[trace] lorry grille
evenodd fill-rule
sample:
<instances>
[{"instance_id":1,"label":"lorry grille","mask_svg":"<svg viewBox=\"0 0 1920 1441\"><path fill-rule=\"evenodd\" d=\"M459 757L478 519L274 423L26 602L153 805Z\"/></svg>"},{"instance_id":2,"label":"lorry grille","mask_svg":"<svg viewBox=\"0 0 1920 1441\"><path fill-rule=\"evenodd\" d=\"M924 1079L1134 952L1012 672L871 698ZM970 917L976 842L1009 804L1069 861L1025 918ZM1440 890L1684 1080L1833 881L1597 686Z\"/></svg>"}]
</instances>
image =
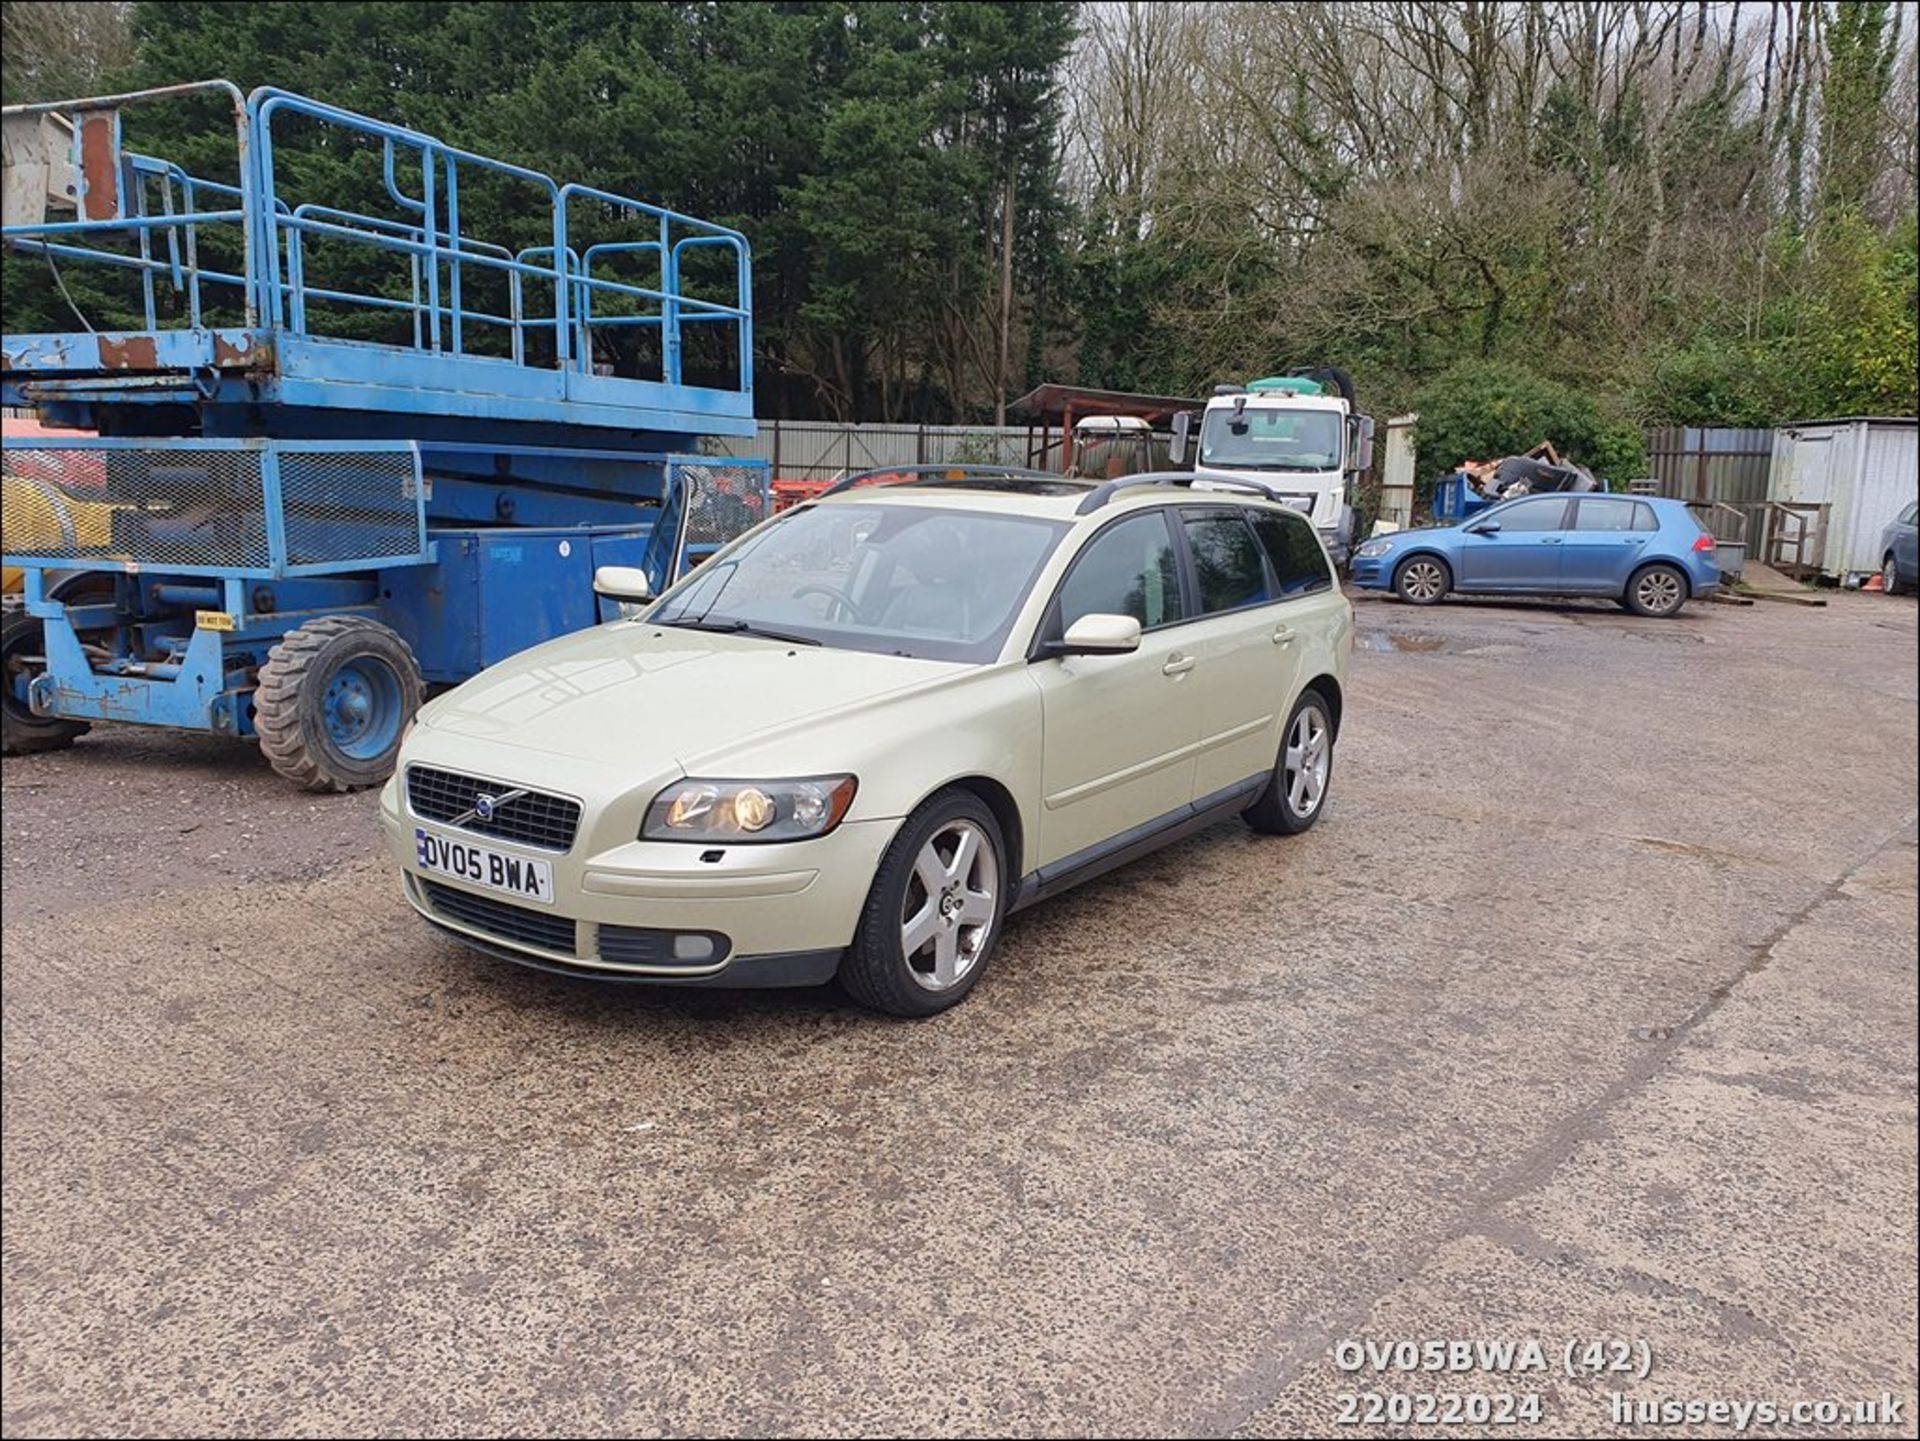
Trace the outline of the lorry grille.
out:
<instances>
[{"instance_id":1,"label":"lorry grille","mask_svg":"<svg viewBox=\"0 0 1920 1441\"><path fill-rule=\"evenodd\" d=\"M549 851L564 852L572 848L582 808L570 799L532 790L495 806L491 819L482 820L474 811L481 795L498 797L519 788L422 765L411 765L407 771L407 798L414 815L489 837L494 837Z\"/></svg>"},{"instance_id":2,"label":"lorry grille","mask_svg":"<svg viewBox=\"0 0 1920 1441\"><path fill-rule=\"evenodd\" d=\"M478 895L423 878L421 884L433 910L446 918L472 927L508 942L572 955L576 953L576 923L570 919L537 912L528 908Z\"/></svg>"}]
</instances>

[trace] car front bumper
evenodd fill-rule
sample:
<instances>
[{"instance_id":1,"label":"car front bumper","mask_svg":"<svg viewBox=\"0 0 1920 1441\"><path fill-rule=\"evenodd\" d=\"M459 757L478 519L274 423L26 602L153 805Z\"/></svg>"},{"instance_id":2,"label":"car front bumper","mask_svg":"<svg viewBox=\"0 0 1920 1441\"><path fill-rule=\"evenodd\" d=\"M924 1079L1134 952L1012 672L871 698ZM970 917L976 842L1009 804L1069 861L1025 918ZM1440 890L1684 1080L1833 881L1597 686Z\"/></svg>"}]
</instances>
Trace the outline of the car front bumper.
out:
<instances>
[{"instance_id":1,"label":"car front bumper","mask_svg":"<svg viewBox=\"0 0 1920 1441\"><path fill-rule=\"evenodd\" d=\"M382 796L381 822L409 904L437 929L483 952L542 969L598 979L723 986L809 985L829 980L854 933L878 864L897 827L897 820L848 821L824 838L781 844L719 846L637 840L591 855L546 853L408 814L396 785ZM420 829L552 865L555 897L550 906L514 898L420 867L416 833Z\"/></svg>"},{"instance_id":2,"label":"car front bumper","mask_svg":"<svg viewBox=\"0 0 1920 1441\"><path fill-rule=\"evenodd\" d=\"M1359 588L1378 589L1389 589L1395 557L1391 554L1383 556L1368 557L1354 556L1349 565L1348 576L1350 583Z\"/></svg>"}]
</instances>

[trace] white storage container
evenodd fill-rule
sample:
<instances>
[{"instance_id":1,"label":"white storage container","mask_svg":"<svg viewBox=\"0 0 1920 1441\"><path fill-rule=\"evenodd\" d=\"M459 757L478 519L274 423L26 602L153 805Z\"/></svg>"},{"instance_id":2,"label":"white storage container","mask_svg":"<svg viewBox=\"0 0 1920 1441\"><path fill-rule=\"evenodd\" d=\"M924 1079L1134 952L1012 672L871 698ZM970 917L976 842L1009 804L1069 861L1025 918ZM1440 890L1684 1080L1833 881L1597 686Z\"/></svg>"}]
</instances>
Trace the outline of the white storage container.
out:
<instances>
[{"instance_id":1,"label":"white storage container","mask_svg":"<svg viewBox=\"0 0 1920 1441\"><path fill-rule=\"evenodd\" d=\"M1768 495L1775 502L1829 505L1825 544L1817 563L1822 573L1835 578L1878 571L1881 564L1880 542L1885 527L1920 495L1920 422L1913 418L1853 417L1799 423L1776 429Z\"/></svg>"}]
</instances>

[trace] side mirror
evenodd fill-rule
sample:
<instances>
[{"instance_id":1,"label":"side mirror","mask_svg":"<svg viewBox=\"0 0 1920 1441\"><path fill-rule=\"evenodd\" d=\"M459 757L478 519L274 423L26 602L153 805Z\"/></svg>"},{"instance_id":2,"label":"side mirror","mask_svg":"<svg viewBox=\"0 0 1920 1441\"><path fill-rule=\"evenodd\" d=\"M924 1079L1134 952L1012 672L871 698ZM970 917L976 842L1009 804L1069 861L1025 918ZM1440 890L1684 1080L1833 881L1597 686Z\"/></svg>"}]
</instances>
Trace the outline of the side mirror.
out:
<instances>
[{"instance_id":1,"label":"side mirror","mask_svg":"<svg viewBox=\"0 0 1920 1441\"><path fill-rule=\"evenodd\" d=\"M1092 613L1080 617L1067 629L1064 639L1051 648L1055 655L1081 654L1098 655L1124 654L1136 651L1140 644L1142 631L1139 621L1131 616L1103 613Z\"/></svg>"},{"instance_id":2,"label":"side mirror","mask_svg":"<svg viewBox=\"0 0 1920 1441\"><path fill-rule=\"evenodd\" d=\"M1353 468L1360 473L1370 472L1373 467L1373 451L1375 430L1374 419L1369 416L1360 416L1358 420L1358 433L1355 459Z\"/></svg>"},{"instance_id":3,"label":"side mirror","mask_svg":"<svg viewBox=\"0 0 1920 1441\"><path fill-rule=\"evenodd\" d=\"M642 602L652 599L653 593L651 583L645 571L636 567L606 565L598 567L594 572L593 587L596 594L624 602Z\"/></svg>"},{"instance_id":4,"label":"side mirror","mask_svg":"<svg viewBox=\"0 0 1920 1441\"><path fill-rule=\"evenodd\" d=\"M1497 534L1501 529L1501 523L1496 520L1486 520L1473 523L1466 528L1468 533L1488 535Z\"/></svg>"},{"instance_id":5,"label":"side mirror","mask_svg":"<svg viewBox=\"0 0 1920 1441\"><path fill-rule=\"evenodd\" d=\"M1171 439L1168 452L1170 464L1178 467L1185 464L1193 416L1191 412L1181 411L1173 416L1171 424Z\"/></svg>"}]
</instances>

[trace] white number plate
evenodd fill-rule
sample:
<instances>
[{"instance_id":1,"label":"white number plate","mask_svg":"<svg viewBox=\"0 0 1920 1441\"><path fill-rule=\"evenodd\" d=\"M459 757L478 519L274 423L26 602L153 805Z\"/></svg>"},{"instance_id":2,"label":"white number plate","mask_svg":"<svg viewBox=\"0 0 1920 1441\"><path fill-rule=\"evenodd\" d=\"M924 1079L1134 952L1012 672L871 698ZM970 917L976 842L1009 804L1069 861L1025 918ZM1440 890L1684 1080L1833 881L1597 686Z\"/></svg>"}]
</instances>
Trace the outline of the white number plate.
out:
<instances>
[{"instance_id":1,"label":"white number plate","mask_svg":"<svg viewBox=\"0 0 1920 1441\"><path fill-rule=\"evenodd\" d=\"M423 871L444 875L522 899L550 905L554 899L552 868L548 862L519 857L461 839L446 837L416 826L416 852L418 864Z\"/></svg>"}]
</instances>

